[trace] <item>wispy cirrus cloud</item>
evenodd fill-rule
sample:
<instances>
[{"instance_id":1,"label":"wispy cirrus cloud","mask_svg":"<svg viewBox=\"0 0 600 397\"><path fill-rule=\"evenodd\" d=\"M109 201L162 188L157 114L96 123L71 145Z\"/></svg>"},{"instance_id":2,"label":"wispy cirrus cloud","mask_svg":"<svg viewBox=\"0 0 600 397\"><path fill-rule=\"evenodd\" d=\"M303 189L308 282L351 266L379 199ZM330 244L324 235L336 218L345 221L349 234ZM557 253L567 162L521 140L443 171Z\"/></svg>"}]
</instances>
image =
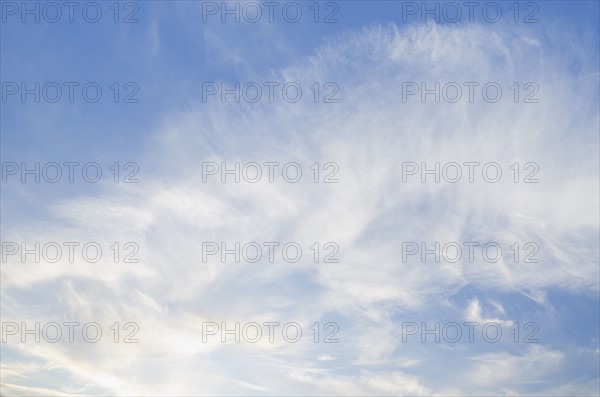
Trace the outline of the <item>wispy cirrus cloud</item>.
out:
<instances>
[{"instance_id":1,"label":"wispy cirrus cloud","mask_svg":"<svg viewBox=\"0 0 600 397\"><path fill-rule=\"evenodd\" d=\"M98 241L107 246L116 241L135 241L140 247L139 264L112 263L109 256L95 264L22 264L16 256L2 266L3 321L74 319L106 323L134 321L140 325L139 342L126 347L106 340L83 353L75 344L3 345L10 352L2 379L3 394L31 394L95 392L118 395L316 394L357 395L532 394L553 392L591 393L598 382L591 363L577 376L565 370L576 360L598 361L592 350L573 358L566 350L573 344L587 346L595 340L557 341L544 340L519 352L516 345L479 343L446 346L401 342L402 323L417 321L511 321L556 309L545 294L558 291L584 297L598 296L598 153L597 72L578 42L563 37L560 50L568 49L569 61L536 29L513 30L502 26L425 24L372 26L334 36L308 56L294 59L288 67L259 76L262 80L295 81L306 87L316 81L336 81L341 103L324 105L305 100L295 103L201 103L197 97L188 98L184 109L167 114L145 142L143 182L127 188L108 184L97 198L84 196L48 203L49 222L3 226L4 241ZM218 337L202 343L203 321L298 323L307 333L314 321L339 323L339 344L314 344L309 336L300 342L221 343ZM339 244L338 263L315 263L305 257L299 262L220 263L217 256L202 262L202 242L297 242L306 248L315 242ZM423 263L418 254L403 262L402 242L498 242L506 249L516 241L538 243L538 263L515 263L509 254L493 264L482 259ZM202 183L202 162L299 162L307 173L300 182L219 183L218 176ZM421 183L418 175L403 183L403 163L492 162L499 163L507 174L500 182ZM497 82L505 89L503 101L420 102L418 95L403 102L402 83L415 82ZM538 83L537 104L514 103L508 87L516 81ZM514 183L509 168L514 162L539 164L538 184ZM313 183L308 167L315 163L336 162L338 184ZM49 361L53 367L37 390L22 378L37 375ZM82 384L81 389L70 389L60 382L65 373ZM54 291L52 300L38 303L40 291ZM233 36L223 35L221 45L232 45ZM518 306L534 305L531 313L521 313ZM25 358L44 364L23 366ZM587 67L570 68L574 59ZM562 36L546 32L555 41Z\"/></svg>"}]
</instances>

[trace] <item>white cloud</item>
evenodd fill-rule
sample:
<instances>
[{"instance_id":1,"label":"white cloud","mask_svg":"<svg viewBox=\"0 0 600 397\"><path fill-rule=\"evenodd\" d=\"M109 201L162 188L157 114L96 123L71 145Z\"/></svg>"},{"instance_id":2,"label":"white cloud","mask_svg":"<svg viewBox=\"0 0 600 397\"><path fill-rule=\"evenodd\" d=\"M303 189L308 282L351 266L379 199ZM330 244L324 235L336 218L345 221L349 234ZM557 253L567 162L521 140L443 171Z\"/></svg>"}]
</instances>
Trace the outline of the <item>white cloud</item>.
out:
<instances>
[{"instance_id":1,"label":"white cloud","mask_svg":"<svg viewBox=\"0 0 600 397\"><path fill-rule=\"evenodd\" d=\"M526 294L544 303L543 290L552 288L597 293L598 174L597 164L597 109L589 105L590 92L573 92L565 88L591 82L597 87L598 76L566 74L560 56L528 35L476 25L455 27L430 25L374 27L336 37L315 52L314 57L299 60L275 76L300 82L337 81L341 103L318 106L308 101L291 104L198 104L194 110L168 115L152 139L146 162L152 170L140 184L124 189L108 186L101 197L66 200L52 205L53 212L70 224L11 226L3 229L4 241L39 240L137 241L141 247L139 264L73 264L24 265L14 260L2 266L4 321L30 317L25 296L35 297L37 288L56 288L58 302L45 302L40 319L57 315L104 323L134 321L140 324L140 343L126 347L112 343L98 344L90 355L70 345L40 346L19 353L54 363L82 382L94 384L109 394L235 394L239 393L425 395L444 391L424 365L398 365L398 319L394 316L437 315L441 303L465 286ZM540 381L559 371L566 358L562 352L539 346L518 357L505 352L474 355L477 366L460 373L465 382L451 393L523 392L532 377ZM327 322L332 315L340 324L340 342L328 350L318 343L235 345L201 342L202 321L297 321L306 332L314 321ZM524 75L540 84L539 103L529 106L505 101L495 104L401 102L402 81L497 81L506 86ZM339 263L225 264L201 261L202 241L297 241L308 248L314 241L339 243ZM541 260L536 264L515 264L505 257L494 265L481 260L448 264L402 262L402 241L473 241L539 242ZM402 183L401 169L402 162L495 161L507 168L515 162L536 161L540 167L540 184L514 184L508 176L497 184ZM277 183L239 184L201 183L202 161L298 161L306 171L315 162L336 162L340 168L338 184L314 184L308 175L298 184ZM491 302L492 314L486 314L478 300L472 300L465 317L482 321L511 315L499 301ZM11 373L6 393L21 393ZM420 370L418 376L394 370L397 366ZM527 52L527 63L517 60Z\"/></svg>"}]
</instances>

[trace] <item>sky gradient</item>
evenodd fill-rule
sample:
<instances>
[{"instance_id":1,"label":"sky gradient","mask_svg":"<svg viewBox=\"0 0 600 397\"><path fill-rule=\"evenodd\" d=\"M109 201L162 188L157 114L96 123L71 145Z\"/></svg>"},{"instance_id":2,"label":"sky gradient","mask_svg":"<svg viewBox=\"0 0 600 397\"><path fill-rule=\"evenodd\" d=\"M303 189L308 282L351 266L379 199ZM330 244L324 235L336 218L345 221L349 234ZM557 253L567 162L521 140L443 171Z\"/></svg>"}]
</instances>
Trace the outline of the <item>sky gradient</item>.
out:
<instances>
[{"instance_id":1,"label":"sky gradient","mask_svg":"<svg viewBox=\"0 0 600 397\"><path fill-rule=\"evenodd\" d=\"M60 19L48 2L0 2L1 233L2 249L0 307L2 325L0 392L3 396L90 395L519 395L592 396L600 393L600 196L599 87L600 8L598 1L475 2L471 21L465 2L324 1L292 2L111 1L79 2L70 19L68 8L59 1ZM95 343L84 339L80 328L93 322L103 331ZM80 322L70 343L67 322ZM50 323L59 324L63 336L52 344L56 331ZM270 340L269 323L279 323ZM263 333L255 341L256 323Z\"/></svg>"}]
</instances>

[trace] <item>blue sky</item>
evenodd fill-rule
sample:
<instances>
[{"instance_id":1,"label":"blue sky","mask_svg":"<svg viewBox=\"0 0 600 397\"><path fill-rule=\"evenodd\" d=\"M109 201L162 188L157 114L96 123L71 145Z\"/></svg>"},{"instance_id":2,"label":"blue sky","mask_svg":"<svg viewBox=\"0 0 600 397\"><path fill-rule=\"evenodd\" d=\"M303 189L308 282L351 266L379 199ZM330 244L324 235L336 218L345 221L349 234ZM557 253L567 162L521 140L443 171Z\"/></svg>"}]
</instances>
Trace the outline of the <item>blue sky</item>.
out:
<instances>
[{"instance_id":1,"label":"blue sky","mask_svg":"<svg viewBox=\"0 0 600 397\"><path fill-rule=\"evenodd\" d=\"M3 99L10 84L96 83L104 90L100 101L88 104L77 90L72 104L65 91L57 103L9 94L0 103L2 173L0 226L3 256L11 243L98 242L105 252L97 264L62 257L56 263L25 261L13 254L0 264L2 327L0 393L10 395L597 395L600 391L599 125L600 3L596 1L519 1L519 23L514 22L514 2L479 2L501 8L503 18L492 24L476 12L474 22L426 21L410 14L403 22L403 11L423 2L365 1L319 2L319 23L313 23L314 2L291 2L304 11L298 23L288 23L279 12L271 24L264 15L258 23L226 21L205 12L223 2L179 1L120 2L119 23L113 22L114 1L97 2L103 13L98 23L89 23L76 11L72 24L65 15L58 23L20 19L22 2L0 1L0 69ZM298 242L304 253L298 263L262 258L256 263L221 262L219 254L202 261L203 243ZM203 342L204 323L298 323L304 333L300 342L221 342L218 334ZM98 322L104 331L100 343L25 341L6 332L9 323ZM288 183L277 173L275 181L221 183L218 175L203 183L203 164L298 163L304 173L300 183ZM493 264L476 254L474 261L422 261L419 254L402 261L404 242L434 243L497 242L503 249L503 258ZM203 101L203 82L233 85L297 82L303 89L303 99L291 104L277 95L274 102L221 101L217 94ZM74 183L22 182L5 167L33 163L98 162L104 174L98 183L88 183L77 174ZM458 183L421 181L419 174L402 181L404 164L498 163L504 173L499 183L485 182L478 168L473 184L462 178ZM456 103L416 95L402 101L403 82L434 84L495 83L504 89L502 99L494 103L483 100L478 87L473 104L463 98ZM480 338L453 343L405 335L407 324L465 323L498 324L504 337L495 344ZM138 324L137 344L114 343L109 327L116 322ZM136 243L138 263L114 263L109 246ZM317 241L326 256L325 243L337 245L336 262L314 263L310 247ZM326 83L335 84L337 103L314 103L310 87L318 81L323 99ZM338 343L313 343L311 324L320 323L320 340L331 331L322 325L336 323ZM510 245L519 242L521 259L529 253L524 244L535 243L537 263L514 262ZM510 166L535 162L539 183L520 183L531 170L521 168L517 184ZM333 170L322 166L335 162L337 183L313 183L311 166L318 161L321 179ZM524 103L527 82L535 84L537 103ZM113 163L120 163L119 184L112 181ZM119 102L115 103L109 86L119 82ZM442 9L462 2L427 2ZM522 342L532 329L534 323L536 343ZM121 182L135 168L137 183ZM515 103L511 86L519 82L519 102ZM513 342L514 323L519 323L519 342ZM227 2L228 7L245 7L250 2ZM135 103L122 102L136 88ZM321 23L331 11L337 23ZM532 11L537 23L521 22ZM132 10L136 23L122 22Z\"/></svg>"}]
</instances>

